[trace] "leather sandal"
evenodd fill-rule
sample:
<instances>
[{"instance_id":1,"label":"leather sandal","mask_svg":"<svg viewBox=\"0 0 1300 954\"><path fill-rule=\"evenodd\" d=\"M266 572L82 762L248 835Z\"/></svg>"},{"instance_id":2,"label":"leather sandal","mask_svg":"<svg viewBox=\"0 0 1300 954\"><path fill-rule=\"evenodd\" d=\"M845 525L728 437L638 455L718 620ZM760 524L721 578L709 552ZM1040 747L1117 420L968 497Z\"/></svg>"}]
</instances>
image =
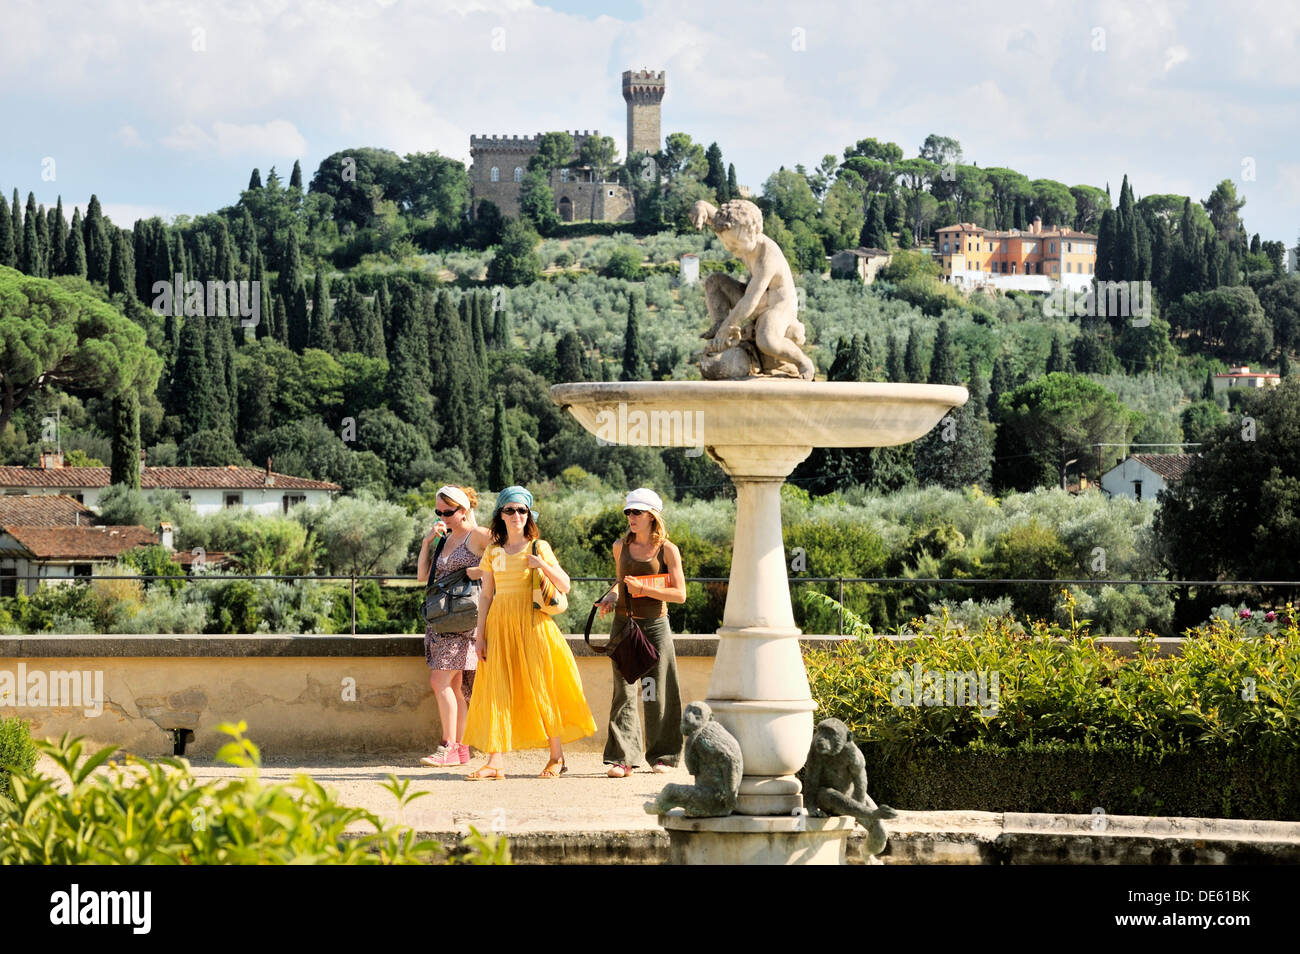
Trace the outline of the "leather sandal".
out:
<instances>
[{"instance_id":1,"label":"leather sandal","mask_svg":"<svg viewBox=\"0 0 1300 954\"><path fill-rule=\"evenodd\" d=\"M466 780L472 781L485 780L502 780L506 777L503 771L499 768L489 765L485 765L474 772L470 773L465 776Z\"/></svg>"},{"instance_id":2,"label":"leather sandal","mask_svg":"<svg viewBox=\"0 0 1300 954\"><path fill-rule=\"evenodd\" d=\"M549 759L545 767L538 776L540 778L557 778L568 771L563 758L560 759Z\"/></svg>"}]
</instances>

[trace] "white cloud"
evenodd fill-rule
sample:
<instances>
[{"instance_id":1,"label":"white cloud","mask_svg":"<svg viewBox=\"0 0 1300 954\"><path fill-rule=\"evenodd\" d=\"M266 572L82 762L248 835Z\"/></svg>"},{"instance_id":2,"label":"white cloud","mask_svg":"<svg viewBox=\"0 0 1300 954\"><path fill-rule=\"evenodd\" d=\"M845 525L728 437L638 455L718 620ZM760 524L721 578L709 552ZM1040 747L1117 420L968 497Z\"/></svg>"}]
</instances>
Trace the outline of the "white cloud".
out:
<instances>
[{"instance_id":1,"label":"white cloud","mask_svg":"<svg viewBox=\"0 0 1300 954\"><path fill-rule=\"evenodd\" d=\"M1176 66L1186 62L1189 58L1189 53L1186 47L1181 45L1176 45L1170 47L1165 50L1165 58L1164 69L1167 73Z\"/></svg>"},{"instance_id":2,"label":"white cloud","mask_svg":"<svg viewBox=\"0 0 1300 954\"><path fill-rule=\"evenodd\" d=\"M286 120L273 120L266 123L239 124L219 121L212 123L211 133L192 122L183 123L160 140L166 148L181 151L204 151L224 157L282 155L301 156L306 150L306 142L293 123Z\"/></svg>"},{"instance_id":3,"label":"white cloud","mask_svg":"<svg viewBox=\"0 0 1300 954\"><path fill-rule=\"evenodd\" d=\"M128 148L144 148L146 144L132 124L125 124L120 126L114 138L121 144Z\"/></svg>"}]
</instances>

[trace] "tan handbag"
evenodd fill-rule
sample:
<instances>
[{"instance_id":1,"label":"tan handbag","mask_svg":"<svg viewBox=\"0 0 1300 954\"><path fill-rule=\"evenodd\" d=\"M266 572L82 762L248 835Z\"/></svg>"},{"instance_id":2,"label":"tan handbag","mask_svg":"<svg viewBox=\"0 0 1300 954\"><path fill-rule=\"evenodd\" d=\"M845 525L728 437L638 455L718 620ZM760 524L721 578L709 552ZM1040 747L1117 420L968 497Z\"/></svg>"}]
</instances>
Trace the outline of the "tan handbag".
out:
<instances>
[{"instance_id":1,"label":"tan handbag","mask_svg":"<svg viewBox=\"0 0 1300 954\"><path fill-rule=\"evenodd\" d=\"M536 576L532 594L532 601L535 608L551 616L556 616L565 612L568 607L567 594L561 593L539 568L533 572ZM538 555L538 541L534 540L532 544L532 552Z\"/></svg>"}]
</instances>

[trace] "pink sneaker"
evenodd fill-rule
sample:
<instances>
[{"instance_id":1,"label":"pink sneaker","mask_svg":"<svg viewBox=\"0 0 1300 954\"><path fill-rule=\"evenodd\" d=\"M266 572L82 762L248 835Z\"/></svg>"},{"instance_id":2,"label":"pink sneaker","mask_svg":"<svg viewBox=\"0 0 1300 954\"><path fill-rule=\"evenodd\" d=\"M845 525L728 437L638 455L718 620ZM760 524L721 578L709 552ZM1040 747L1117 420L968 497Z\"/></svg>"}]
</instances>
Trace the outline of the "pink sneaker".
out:
<instances>
[{"instance_id":1,"label":"pink sneaker","mask_svg":"<svg viewBox=\"0 0 1300 954\"><path fill-rule=\"evenodd\" d=\"M463 743L457 743L458 754L460 764L467 764L470 760L470 751L468 746Z\"/></svg>"},{"instance_id":2,"label":"pink sneaker","mask_svg":"<svg viewBox=\"0 0 1300 954\"><path fill-rule=\"evenodd\" d=\"M433 767L464 764L456 742L444 742L430 755L420 759L421 763Z\"/></svg>"}]
</instances>

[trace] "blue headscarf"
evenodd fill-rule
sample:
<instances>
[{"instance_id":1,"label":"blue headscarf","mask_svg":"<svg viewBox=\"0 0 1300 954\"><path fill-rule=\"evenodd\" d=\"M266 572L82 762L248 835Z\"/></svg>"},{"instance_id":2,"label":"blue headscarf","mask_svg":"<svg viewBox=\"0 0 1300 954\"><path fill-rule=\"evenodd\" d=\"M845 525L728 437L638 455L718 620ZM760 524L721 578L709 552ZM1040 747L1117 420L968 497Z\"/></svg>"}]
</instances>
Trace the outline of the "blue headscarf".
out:
<instances>
[{"instance_id":1,"label":"blue headscarf","mask_svg":"<svg viewBox=\"0 0 1300 954\"><path fill-rule=\"evenodd\" d=\"M503 489L498 495L494 510L494 518L509 503L520 503L529 509L535 523L538 519L538 513L532 509L534 496L526 488L519 486L513 486Z\"/></svg>"}]
</instances>

